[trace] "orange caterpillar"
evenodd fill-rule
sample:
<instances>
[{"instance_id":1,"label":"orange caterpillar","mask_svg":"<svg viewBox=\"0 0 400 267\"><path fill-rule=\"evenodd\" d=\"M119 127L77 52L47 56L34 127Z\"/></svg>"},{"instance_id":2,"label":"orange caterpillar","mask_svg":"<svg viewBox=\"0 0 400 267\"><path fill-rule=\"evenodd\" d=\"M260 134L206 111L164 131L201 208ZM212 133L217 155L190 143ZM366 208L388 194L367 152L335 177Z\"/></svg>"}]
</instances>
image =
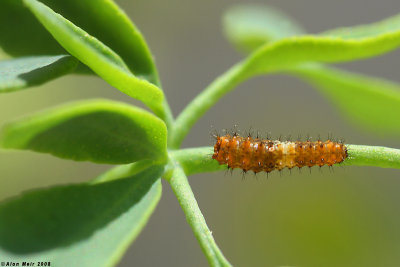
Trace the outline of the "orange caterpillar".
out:
<instances>
[{"instance_id":1,"label":"orange caterpillar","mask_svg":"<svg viewBox=\"0 0 400 267\"><path fill-rule=\"evenodd\" d=\"M347 148L343 143L335 142L328 140L324 142L320 141L297 141L293 142L289 141L285 142L248 137L241 137L236 134L230 135L228 134L223 136L216 136L217 141L214 147L214 153L212 158L217 160L220 165L227 164L228 168L239 168L246 172L251 170L255 173L263 171L268 173L274 170L281 170L285 168L291 169L295 167L301 168L306 166L310 167L315 166L322 166L326 165L331 166L334 164L343 162L347 157Z\"/></svg>"}]
</instances>

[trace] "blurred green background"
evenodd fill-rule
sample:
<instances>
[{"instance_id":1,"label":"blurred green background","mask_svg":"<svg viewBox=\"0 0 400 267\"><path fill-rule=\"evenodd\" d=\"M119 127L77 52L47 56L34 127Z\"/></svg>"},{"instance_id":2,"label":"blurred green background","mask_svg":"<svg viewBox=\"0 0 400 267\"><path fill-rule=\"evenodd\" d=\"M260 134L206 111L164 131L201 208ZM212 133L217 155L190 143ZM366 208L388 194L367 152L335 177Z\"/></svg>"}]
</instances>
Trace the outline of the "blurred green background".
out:
<instances>
[{"instance_id":1,"label":"blurred green background","mask_svg":"<svg viewBox=\"0 0 400 267\"><path fill-rule=\"evenodd\" d=\"M217 242L227 258L236 266L400 266L400 221L399 207L400 171L367 167L335 167L332 173L327 169L287 173L257 176L247 175L243 181L240 172L196 175L189 179L196 197ZM223 10L235 3L248 3L252 1L190 1L122 0L118 2L142 31L154 54L166 94L175 115L212 80L241 58L222 36L221 21ZM214 145L210 135L212 125L218 130L238 124L243 131L252 128L264 132L270 131L273 136L307 134L315 137L319 134L324 137L329 133L346 139L346 143L372 145L381 145L400 148L399 138L373 135L343 118L333 105L311 86L291 77L276 75L256 78L246 82L226 97L200 120L184 143L184 147ZM163 197L148 225L124 257L119 266L207 266L206 261L168 184L164 183ZM4 199L29 189L90 180L110 166L67 161L41 154L16 151L0 151L0 198ZM400 9L400 1L349 0L328 1L308 0L299 1L272 0L265 2L281 9L302 23L309 32L314 33L333 28L373 22L398 13ZM130 99L98 78L72 75L67 76L34 89L0 95L0 124L23 115L68 101L87 98L104 97L132 103L142 106L139 102ZM400 52L396 51L382 57L340 65L344 68L400 82L399 73Z\"/></svg>"}]
</instances>

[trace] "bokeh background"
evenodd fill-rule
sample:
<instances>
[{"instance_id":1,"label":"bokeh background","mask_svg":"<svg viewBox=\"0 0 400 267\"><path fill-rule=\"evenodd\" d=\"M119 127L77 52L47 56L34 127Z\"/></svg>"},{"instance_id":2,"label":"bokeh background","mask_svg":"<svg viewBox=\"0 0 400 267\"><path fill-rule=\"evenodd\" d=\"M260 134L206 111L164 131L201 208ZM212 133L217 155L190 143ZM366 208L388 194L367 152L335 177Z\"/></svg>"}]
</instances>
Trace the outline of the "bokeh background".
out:
<instances>
[{"instance_id":1,"label":"bokeh background","mask_svg":"<svg viewBox=\"0 0 400 267\"><path fill-rule=\"evenodd\" d=\"M236 266L400 266L400 170L348 166L334 168L333 173L327 169L307 171L257 176L247 175L243 181L240 171L231 174L218 173L195 175L189 178L194 193L218 244L231 263ZM235 3L249 3L255 1L244 1L122 0L118 2L142 31L154 54L165 92L175 115L212 80L241 58L224 38L221 25L223 11ZM399 137L372 134L357 125L350 124L335 107L314 88L292 77L276 75L256 78L242 84L208 112L196 125L184 143L184 147L214 145L209 135L213 125L217 129L230 128L237 123L243 131L252 128L278 136L305 134L326 136L330 133L337 137L344 137L347 143L386 146L400 148ZM161 201L147 226L127 252L118 266L207 266L206 261L168 184L163 181L163 195ZM0 151L0 200L30 189L89 180L111 166L66 161L47 155L16 151ZM271 0L265 2L282 10L294 17L312 34L331 28L373 22L398 13L400 9L400 1L350 0L323 1L317 0ZM71 75L30 90L0 95L0 125L11 119L68 101L102 97L128 102L143 106L97 78ZM399 73L400 52L393 52L382 57L339 65L343 68L400 82Z\"/></svg>"}]
</instances>

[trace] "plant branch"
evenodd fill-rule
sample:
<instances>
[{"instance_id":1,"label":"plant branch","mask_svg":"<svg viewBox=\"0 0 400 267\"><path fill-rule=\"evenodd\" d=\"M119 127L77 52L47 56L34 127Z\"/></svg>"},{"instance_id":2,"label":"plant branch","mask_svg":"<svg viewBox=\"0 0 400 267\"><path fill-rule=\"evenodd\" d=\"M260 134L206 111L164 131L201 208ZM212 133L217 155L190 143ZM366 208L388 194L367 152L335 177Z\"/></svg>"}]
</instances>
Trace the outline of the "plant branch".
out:
<instances>
[{"instance_id":1,"label":"plant branch","mask_svg":"<svg viewBox=\"0 0 400 267\"><path fill-rule=\"evenodd\" d=\"M189 103L176 119L169 144L171 148L179 148L183 140L193 125L214 105L227 93L240 83L247 78L245 71L246 64L242 62L239 62L222 75L215 80L203 91Z\"/></svg>"},{"instance_id":2,"label":"plant branch","mask_svg":"<svg viewBox=\"0 0 400 267\"><path fill-rule=\"evenodd\" d=\"M172 172L165 178L170 184L185 214L187 222L191 227L208 261L211 266L231 266L222 253L215 242L211 232L209 229L197 203L189 184L186 176L182 168L176 163L173 167Z\"/></svg>"},{"instance_id":3,"label":"plant branch","mask_svg":"<svg viewBox=\"0 0 400 267\"><path fill-rule=\"evenodd\" d=\"M375 146L353 145L346 145L348 152L348 158L343 163L344 165L355 166L372 166L384 168L395 168L400 169L400 149L389 148L385 147ZM190 175L198 173L213 172L226 169L226 165L219 165L217 161L213 160L211 157L213 151L213 147L202 147L198 148L183 149L172 152L173 157L177 160L184 169L186 174Z\"/></svg>"},{"instance_id":4,"label":"plant branch","mask_svg":"<svg viewBox=\"0 0 400 267\"><path fill-rule=\"evenodd\" d=\"M353 145L346 145L348 152L348 158L344 162L345 165L362 166L372 166L384 168L395 168L400 169L400 149L389 148L385 147L377 146Z\"/></svg>"},{"instance_id":5,"label":"plant branch","mask_svg":"<svg viewBox=\"0 0 400 267\"><path fill-rule=\"evenodd\" d=\"M217 161L212 159L211 157L213 153L213 147L200 147L198 148L181 149L179 150L171 151L170 154L177 160L184 170L185 174L189 176L198 173L213 172L221 170L225 170L227 169L225 165L220 165Z\"/></svg>"}]
</instances>

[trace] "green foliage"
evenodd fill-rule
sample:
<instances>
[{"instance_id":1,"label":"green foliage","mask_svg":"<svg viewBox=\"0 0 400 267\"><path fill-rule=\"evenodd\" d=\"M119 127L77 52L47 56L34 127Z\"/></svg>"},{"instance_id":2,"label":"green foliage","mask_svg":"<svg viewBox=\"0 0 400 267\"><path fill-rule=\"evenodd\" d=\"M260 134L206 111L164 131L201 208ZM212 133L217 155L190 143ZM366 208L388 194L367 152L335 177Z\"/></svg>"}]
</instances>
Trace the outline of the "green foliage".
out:
<instances>
[{"instance_id":1,"label":"green foliage","mask_svg":"<svg viewBox=\"0 0 400 267\"><path fill-rule=\"evenodd\" d=\"M388 33L383 33L358 39L347 39L336 37L314 36L289 37L276 42L261 47L256 51L245 61L246 69L245 73L249 75L255 75L275 71L284 70L286 67L301 63L310 62L342 62L362 59L379 55L390 51L396 48L400 45L400 30Z\"/></svg>"},{"instance_id":2,"label":"green foliage","mask_svg":"<svg viewBox=\"0 0 400 267\"><path fill-rule=\"evenodd\" d=\"M66 52L52 37L50 33L44 28L41 25L35 18L33 14L26 8L21 0L2 0L0 3L0 47L7 53L15 57L37 55L56 55L65 54Z\"/></svg>"},{"instance_id":3,"label":"green foliage","mask_svg":"<svg viewBox=\"0 0 400 267\"><path fill-rule=\"evenodd\" d=\"M147 81L140 79L131 73L124 61L112 50L97 39L50 9L50 8L35 0L25 0L26 5L53 36L69 53L77 58L83 63L91 68L96 73L106 81L124 93L134 98L141 100L153 110L158 115L162 114L163 93L158 87Z\"/></svg>"},{"instance_id":4,"label":"green foliage","mask_svg":"<svg viewBox=\"0 0 400 267\"><path fill-rule=\"evenodd\" d=\"M224 31L227 37L237 48L239 50L246 52L250 52L268 43L287 37L304 34L304 30L294 21L288 16L279 10L265 5L256 5L239 5L231 7L225 12L223 21Z\"/></svg>"},{"instance_id":5,"label":"green foliage","mask_svg":"<svg viewBox=\"0 0 400 267\"><path fill-rule=\"evenodd\" d=\"M351 120L352 124L359 124L373 133L400 136L399 113L400 115L400 86L396 83L336 69L319 65L310 65L296 68L293 69L293 73L313 84L337 106L342 111L343 117Z\"/></svg>"},{"instance_id":6,"label":"green foliage","mask_svg":"<svg viewBox=\"0 0 400 267\"><path fill-rule=\"evenodd\" d=\"M326 36L339 37L343 39L359 39L368 38L384 34L396 34L400 29L400 15L396 15L385 19L381 21L365 25L355 26L351 27L347 27L330 30L323 32L319 35Z\"/></svg>"},{"instance_id":7,"label":"green foliage","mask_svg":"<svg viewBox=\"0 0 400 267\"><path fill-rule=\"evenodd\" d=\"M43 0L41 1L73 23L79 25L79 27L102 42L114 51L121 57L132 72L139 77L141 77L155 84L159 83L159 79L151 53L143 37L139 31L126 15L116 4L111 1L71 0L67 1L57 0ZM23 4L23 0L1 0L0 6L0 47L9 54L15 56L48 55L55 55L67 53L62 47L40 23L28 9ZM96 10L96 12L88 12L88 10ZM10 23L10 21L18 21L18 23Z\"/></svg>"},{"instance_id":8,"label":"green foliage","mask_svg":"<svg viewBox=\"0 0 400 267\"><path fill-rule=\"evenodd\" d=\"M391 28L385 23L384 32L376 31L377 24L371 24L367 26L359 26L355 29L363 28L363 31L370 33L349 39L338 36L322 35L312 35L290 36L296 34L296 30L289 30L284 33L290 37L273 36L273 30L260 33L259 39L272 40L262 45L254 44L254 37L247 34L252 27L260 32L260 21L270 24L270 18L265 10L258 11L255 19L248 13L250 9L238 7L229 11L225 16L229 18L237 13L241 14L236 21L229 19L225 20L224 29L228 29L226 36L233 36L232 32L236 29L237 33L231 39L236 47L243 47L248 51L253 51L245 59L234 66L214 81L198 96L191 102L177 118L174 127L174 135L170 137L171 146L175 148L179 147L182 141L196 121L225 95L243 81L258 75L288 71L303 64L330 62L343 62L367 58L389 52L400 45L400 28L396 19L391 19L394 23ZM241 28L246 24L246 32ZM245 21L239 22L240 17Z\"/></svg>"},{"instance_id":9,"label":"green foliage","mask_svg":"<svg viewBox=\"0 0 400 267\"><path fill-rule=\"evenodd\" d=\"M265 47L272 41L277 41L286 37L297 36L306 34L298 24L285 14L274 8L266 6L250 5L240 5L227 10L224 16L224 27L225 33L230 41L236 46L241 47L243 51L251 52L264 45ZM395 45L398 41L398 37L400 30L400 14L377 22L365 25L347 27L329 30L312 37L324 37L318 40L325 40L326 36L332 39L351 41L349 40L353 40L357 42L364 41L358 44L363 48L368 48L364 45L372 45L382 39L385 47ZM266 41L256 45L252 42L253 38ZM332 48L336 48L339 43L332 43ZM365 44L368 40L373 42L370 44ZM339 57L339 53L333 56Z\"/></svg>"},{"instance_id":10,"label":"green foliage","mask_svg":"<svg viewBox=\"0 0 400 267\"><path fill-rule=\"evenodd\" d=\"M80 161L89 161L102 163L119 164L134 162L139 160L148 159L156 161L165 161L167 156L166 151L166 137L167 133L165 125L162 121L153 115L141 109L117 102L102 100L74 103L38 114L7 125L3 130L2 145L5 148L27 149L39 152L50 153L58 157Z\"/></svg>"},{"instance_id":11,"label":"green foliage","mask_svg":"<svg viewBox=\"0 0 400 267\"><path fill-rule=\"evenodd\" d=\"M121 57L132 73L139 77L147 80L155 85L159 84L157 71L150 51L143 37L139 31L126 15L116 4L111 1L75 0L64 1L58 0L42 0L42 2L58 13L62 14L66 18L92 36L99 40ZM94 10L97 12L88 12L88 10Z\"/></svg>"},{"instance_id":12,"label":"green foliage","mask_svg":"<svg viewBox=\"0 0 400 267\"><path fill-rule=\"evenodd\" d=\"M372 56L396 47L400 41L400 16L398 15L379 22L359 26L336 29L324 32L318 35L310 36L287 38L271 44L266 44L249 56L246 68L251 70L242 72L257 72L264 73L280 71L294 75L310 82L323 92L332 102L342 110L345 118L349 118L354 123L365 127L370 131L382 134L400 136L398 117L400 105L400 86L396 83L332 68L321 64L303 62L336 62L368 56ZM244 14L235 22L225 20L225 28L230 28L233 32L235 27L239 27L241 18L251 17L251 10L243 6L237 9L229 10L226 16L231 16L231 12L240 12ZM246 44L247 35L243 34L232 40L234 45ZM257 30L260 26L252 20L246 20L247 28L252 28L251 23ZM264 39L269 38L270 33L266 31L259 33ZM265 20L270 19L266 11L263 18L257 20ZM293 53L292 49L295 42L297 50ZM241 32L240 27L237 31L238 36ZM251 47L247 47L247 51L252 51ZM285 67L289 63L293 66ZM258 11L259 16L263 15Z\"/></svg>"},{"instance_id":13,"label":"green foliage","mask_svg":"<svg viewBox=\"0 0 400 267\"><path fill-rule=\"evenodd\" d=\"M130 177L102 183L68 185L32 191L8 200L0 204L0 255L2 260L17 261L49 261L56 266L101 266L115 264L120 258L130 243L138 234L144 226L159 200L161 195L161 186L160 177L163 169L154 167Z\"/></svg>"},{"instance_id":14,"label":"green foliage","mask_svg":"<svg viewBox=\"0 0 400 267\"><path fill-rule=\"evenodd\" d=\"M0 61L0 92L15 91L32 86L39 85L46 82L74 71L78 63L76 59L68 55L61 55L57 56L36 56Z\"/></svg>"},{"instance_id":15,"label":"green foliage","mask_svg":"<svg viewBox=\"0 0 400 267\"><path fill-rule=\"evenodd\" d=\"M145 103L155 114L127 104L104 100L84 101L48 110L10 123L3 128L0 141L3 148L22 149L48 153L61 158L99 163L120 164L87 183L34 190L0 203L0 258L8 260L49 260L58 265L71 265L71 258L86 266L115 265L146 223L161 195L160 176L169 182L204 253L212 266L230 266L215 242L189 186L187 175L204 172L219 171L225 168L210 158L212 147L179 149L181 143L197 120L226 94L242 82L257 75L281 72L301 78L315 85L353 121L372 128L379 128L380 133L399 135L398 117L400 104L400 86L395 83L335 69L322 64L363 59L392 51L400 45L400 17L396 16L380 22L368 25L332 30L316 35L304 35L304 31L290 17L272 7L254 6L235 6L224 15L224 28L229 39L235 47L250 54L214 81L182 111L175 121L164 96L150 50L139 31L118 6L110 0L73 0L69 1L51 0L3 0L0 4L0 47L11 56L24 56L0 62L0 93L19 90L41 84L72 72L95 74L122 92ZM347 145L349 157L344 164L353 165L400 168L399 161L400 150L390 148Z\"/></svg>"}]
</instances>

